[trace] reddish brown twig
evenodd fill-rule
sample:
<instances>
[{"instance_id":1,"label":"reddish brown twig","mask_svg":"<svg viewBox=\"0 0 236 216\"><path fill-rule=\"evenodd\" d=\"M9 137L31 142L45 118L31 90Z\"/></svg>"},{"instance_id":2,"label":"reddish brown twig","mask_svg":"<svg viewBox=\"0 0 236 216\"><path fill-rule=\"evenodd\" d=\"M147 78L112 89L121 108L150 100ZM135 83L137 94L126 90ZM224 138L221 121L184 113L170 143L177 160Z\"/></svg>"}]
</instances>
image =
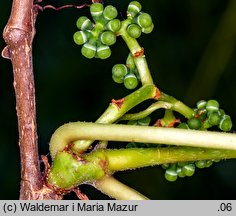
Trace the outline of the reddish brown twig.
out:
<instances>
[{"instance_id":1,"label":"reddish brown twig","mask_svg":"<svg viewBox=\"0 0 236 216\"><path fill-rule=\"evenodd\" d=\"M30 200L31 199L43 199L49 197L44 193L49 191L41 191L43 187L43 183L40 171L38 155L37 133L36 122L35 95L34 78L33 74L32 55L32 43L35 32L34 26L37 15L37 11L34 7L33 0L14 0L13 2L11 14L7 24L4 30L3 36L7 45L2 52L2 56L11 60L13 68L15 93L16 97L16 106L18 121L19 141L21 164L21 182L20 199ZM59 197L52 191L50 191L50 199L56 199ZM38 191L40 191L40 196Z\"/></svg>"}]
</instances>

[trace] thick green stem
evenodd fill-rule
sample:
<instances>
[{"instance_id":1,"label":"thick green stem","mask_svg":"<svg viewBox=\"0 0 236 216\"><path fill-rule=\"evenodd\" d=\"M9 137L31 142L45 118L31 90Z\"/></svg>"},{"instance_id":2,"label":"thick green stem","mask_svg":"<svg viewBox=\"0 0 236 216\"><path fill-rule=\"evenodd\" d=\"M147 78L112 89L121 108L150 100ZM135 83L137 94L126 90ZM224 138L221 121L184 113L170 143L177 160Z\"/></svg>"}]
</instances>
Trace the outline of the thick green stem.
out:
<instances>
[{"instance_id":1,"label":"thick green stem","mask_svg":"<svg viewBox=\"0 0 236 216\"><path fill-rule=\"evenodd\" d=\"M122 125L91 123L81 122L72 122L64 125L58 128L52 136L50 142L50 149L51 157L54 159L57 153L63 151L67 145L76 140L103 140L118 141L137 142L152 143L185 146L197 147L214 148L223 149L236 150L236 136L235 134L219 132L202 131L192 130L187 130L175 128L159 128L148 126L144 126Z\"/></svg>"},{"instance_id":2,"label":"thick green stem","mask_svg":"<svg viewBox=\"0 0 236 216\"><path fill-rule=\"evenodd\" d=\"M96 123L110 124L114 122L124 115L124 114L137 105L142 102L148 99L155 98L156 94L156 87L153 85L144 85L139 89L127 96L122 99L118 100L113 100L110 104L105 112L101 115L99 119L97 119ZM75 141L73 147L72 145L72 150L75 152L82 152L85 150L92 144L93 140L72 140Z\"/></svg>"},{"instance_id":3,"label":"thick green stem","mask_svg":"<svg viewBox=\"0 0 236 216\"><path fill-rule=\"evenodd\" d=\"M131 37L126 31L127 27L131 22L128 18L127 20L122 21L122 25L120 30L119 33L123 39L126 43L130 51L134 57L134 61L138 70L140 77L141 81L143 85L148 84L153 84L153 82L151 74L147 64L146 59L142 52L143 52L143 48L139 45L136 39ZM140 55L137 54L140 53Z\"/></svg>"},{"instance_id":4,"label":"thick green stem","mask_svg":"<svg viewBox=\"0 0 236 216\"><path fill-rule=\"evenodd\" d=\"M114 178L110 176L106 176L100 180L95 181L92 185L99 190L104 193L115 199L120 200L145 200L149 199L135 190L120 182Z\"/></svg>"},{"instance_id":5,"label":"thick green stem","mask_svg":"<svg viewBox=\"0 0 236 216\"><path fill-rule=\"evenodd\" d=\"M75 157L66 152L59 152L54 161L48 176L48 181L54 188L63 189L70 189L84 183L92 183L97 180L100 180L107 175L110 175L117 171L137 168L162 164L189 161L217 159L236 158L236 150L225 150L201 148L181 147L162 147L160 148L141 148L109 150L99 149L83 156L79 157ZM107 186L102 189L105 190L113 190Z\"/></svg>"}]
</instances>

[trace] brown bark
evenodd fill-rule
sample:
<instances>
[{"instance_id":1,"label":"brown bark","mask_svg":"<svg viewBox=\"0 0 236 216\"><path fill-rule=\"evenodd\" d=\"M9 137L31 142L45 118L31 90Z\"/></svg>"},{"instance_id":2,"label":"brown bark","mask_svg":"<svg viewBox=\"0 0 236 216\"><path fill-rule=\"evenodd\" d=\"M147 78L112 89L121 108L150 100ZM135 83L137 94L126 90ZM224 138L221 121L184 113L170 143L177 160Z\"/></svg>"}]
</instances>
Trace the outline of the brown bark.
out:
<instances>
[{"instance_id":1,"label":"brown bark","mask_svg":"<svg viewBox=\"0 0 236 216\"><path fill-rule=\"evenodd\" d=\"M37 15L37 11L33 4L33 0L14 0L13 2L11 14L7 24L4 30L3 36L7 45L7 47L3 50L2 55L7 58L11 59L13 67L14 79L14 84L16 99L16 107L18 120L19 140L21 163L21 182L20 199L28 200L31 199L56 199L60 198L52 191L43 185L43 180L40 171L38 155L37 133L36 122L35 93L32 59L32 43L35 31L34 26Z\"/></svg>"}]
</instances>

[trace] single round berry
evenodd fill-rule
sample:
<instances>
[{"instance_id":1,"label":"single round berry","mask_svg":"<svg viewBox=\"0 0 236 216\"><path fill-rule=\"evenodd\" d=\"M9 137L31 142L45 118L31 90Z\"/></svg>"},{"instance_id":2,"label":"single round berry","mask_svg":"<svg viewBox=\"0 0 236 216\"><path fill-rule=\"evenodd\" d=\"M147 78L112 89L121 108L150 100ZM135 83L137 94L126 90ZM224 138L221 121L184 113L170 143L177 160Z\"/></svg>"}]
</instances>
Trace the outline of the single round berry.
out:
<instances>
[{"instance_id":1,"label":"single round berry","mask_svg":"<svg viewBox=\"0 0 236 216\"><path fill-rule=\"evenodd\" d=\"M203 109L206 107L207 102L205 100L201 100L197 102L197 108L198 110Z\"/></svg>"},{"instance_id":2,"label":"single round berry","mask_svg":"<svg viewBox=\"0 0 236 216\"><path fill-rule=\"evenodd\" d=\"M88 38L87 34L83 31L78 31L74 33L73 37L74 41L77 45L81 45L85 43L86 41L87 43Z\"/></svg>"},{"instance_id":3,"label":"single round berry","mask_svg":"<svg viewBox=\"0 0 236 216\"><path fill-rule=\"evenodd\" d=\"M152 119L148 116L147 116L143 118L138 120L138 125L144 126L148 126L150 124L151 120Z\"/></svg>"},{"instance_id":4,"label":"single round berry","mask_svg":"<svg viewBox=\"0 0 236 216\"><path fill-rule=\"evenodd\" d=\"M111 31L106 31L102 33L101 33L100 37L100 41L104 44L109 46L115 44L116 40L116 35Z\"/></svg>"},{"instance_id":5,"label":"single round berry","mask_svg":"<svg viewBox=\"0 0 236 216\"><path fill-rule=\"evenodd\" d=\"M146 13L141 13L137 18L137 22L140 27L142 28L146 28L152 25L153 24L152 19L150 15Z\"/></svg>"},{"instance_id":6,"label":"single round berry","mask_svg":"<svg viewBox=\"0 0 236 216\"><path fill-rule=\"evenodd\" d=\"M184 123L180 123L177 127L177 128L184 129L189 129L189 128L188 124Z\"/></svg>"},{"instance_id":7,"label":"single round berry","mask_svg":"<svg viewBox=\"0 0 236 216\"><path fill-rule=\"evenodd\" d=\"M117 64L113 66L112 71L112 75L116 77L122 78L123 80L124 76L128 73L128 71L127 67L123 64Z\"/></svg>"},{"instance_id":8,"label":"single round berry","mask_svg":"<svg viewBox=\"0 0 236 216\"><path fill-rule=\"evenodd\" d=\"M178 177L182 177L181 178L185 177L185 174L183 172L181 167L177 167L177 170L176 170Z\"/></svg>"},{"instance_id":9,"label":"single round berry","mask_svg":"<svg viewBox=\"0 0 236 216\"><path fill-rule=\"evenodd\" d=\"M110 50L109 46L105 45L101 45L97 47L97 57L101 59L105 59L109 58L111 54L111 50Z\"/></svg>"},{"instance_id":10,"label":"single round berry","mask_svg":"<svg viewBox=\"0 0 236 216\"><path fill-rule=\"evenodd\" d=\"M215 100L208 100L206 104L206 109L208 112L212 112L220 110L219 109L219 103Z\"/></svg>"},{"instance_id":11,"label":"single round berry","mask_svg":"<svg viewBox=\"0 0 236 216\"><path fill-rule=\"evenodd\" d=\"M196 167L201 169L206 167L206 161L204 160L198 160L200 161L196 161L195 164Z\"/></svg>"},{"instance_id":12,"label":"single round berry","mask_svg":"<svg viewBox=\"0 0 236 216\"><path fill-rule=\"evenodd\" d=\"M121 27L121 23L119 19L114 19L110 21L109 21L106 26L107 29L113 32L118 32L119 31Z\"/></svg>"},{"instance_id":13,"label":"single round berry","mask_svg":"<svg viewBox=\"0 0 236 216\"><path fill-rule=\"evenodd\" d=\"M197 130L201 128L202 124L202 123L198 118L194 117L190 119L189 118L188 122L187 122L190 129L194 129Z\"/></svg>"},{"instance_id":14,"label":"single round berry","mask_svg":"<svg viewBox=\"0 0 236 216\"><path fill-rule=\"evenodd\" d=\"M138 81L135 75L131 73L127 75L126 75L124 79L124 85L126 88L131 90L132 89L136 88L138 84Z\"/></svg>"},{"instance_id":15,"label":"single round berry","mask_svg":"<svg viewBox=\"0 0 236 216\"><path fill-rule=\"evenodd\" d=\"M141 28L136 24L132 23L133 24L128 25L127 30L128 33L131 37L136 38L140 37L140 36L142 32Z\"/></svg>"},{"instance_id":16,"label":"single round berry","mask_svg":"<svg viewBox=\"0 0 236 216\"><path fill-rule=\"evenodd\" d=\"M86 16L83 16L79 17L76 23L77 27L82 30L91 30L93 28L93 24L90 20L90 18L89 20Z\"/></svg>"},{"instance_id":17,"label":"single round berry","mask_svg":"<svg viewBox=\"0 0 236 216\"><path fill-rule=\"evenodd\" d=\"M86 57L87 58L91 59L91 58L95 57L96 51L96 46L88 42L86 43L82 46L82 47L81 51L82 55Z\"/></svg>"},{"instance_id":18,"label":"single round berry","mask_svg":"<svg viewBox=\"0 0 236 216\"><path fill-rule=\"evenodd\" d=\"M142 32L146 34L150 34L153 30L154 28L154 24L152 23L149 27L143 28L142 27Z\"/></svg>"},{"instance_id":19,"label":"single round berry","mask_svg":"<svg viewBox=\"0 0 236 216\"><path fill-rule=\"evenodd\" d=\"M182 170L183 174L190 177L191 176L194 174L195 170L195 165L193 164L188 164L184 166L183 165Z\"/></svg>"},{"instance_id":20,"label":"single round berry","mask_svg":"<svg viewBox=\"0 0 236 216\"><path fill-rule=\"evenodd\" d=\"M165 176L166 180L171 181L169 182L173 182L177 180L178 176L176 170L177 169L172 167L174 166L170 166L170 168L167 168L165 172Z\"/></svg>"},{"instance_id":21,"label":"single round berry","mask_svg":"<svg viewBox=\"0 0 236 216\"><path fill-rule=\"evenodd\" d=\"M215 126L213 125L218 125L219 124L221 119L219 114L217 113L219 112L211 112L208 118L208 122L212 125Z\"/></svg>"},{"instance_id":22,"label":"single round berry","mask_svg":"<svg viewBox=\"0 0 236 216\"><path fill-rule=\"evenodd\" d=\"M113 81L119 84L123 83L124 79L123 77L117 77L113 75L112 76Z\"/></svg>"},{"instance_id":23,"label":"single round berry","mask_svg":"<svg viewBox=\"0 0 236 216\"><path fill-rule=\"evenodd\" d=\"M106 6L103 12L103 15L105 19L110 20L111 20L117 17L118 13L116 8L114 6L110 5Z\"/></svg>"},{"instance_id":24,"label":"single round berry","mask_svg":"<svg viewBox=\"0 0 236 216\"><path fill-rule=\"evenodd\" d=\"M223 115L220 121L219 126L220 129L225 132L230 131L232 127L232 123L231 119L229 115Z\"/></svg>"},{"instance_id":25,"label":"single round berry","mask_svg":"<svg viewBox=\"0 0 236 216\"><path fill-rule=\"evenodd\" d=\"M213 163L213 161L211 160L207 160L205 166L206 168L210 167Z\"/></svg>"},{"instance_id":26,"label":"single round berry","mask_svg":"<svg viewBox=\"0 0 236 216\"><path fill-rule=\"evenodd\" d=\"M132 70L136 67L133 56L130 52L126 60L126 64L128 68Z\"/></svg>"},{"instance_id":27,"label":"single round berry","mask_svg":"<svg viewBox=\"0 0 236 216\"><path fill-rule=\"evenodd\" d=\"M90 7L90 12L94 19L95 18L100 17L103 13L103 4L99 3L93 3Z\"/></svg>"},{"instance_id":28,"label":"single round berry","mask_svg":"<svg viewBox=\"0 0 236 216\"><path fill-rule=\"evenodd\" d=\"M133 1L129 3L127 13L128 11L128 16L129 14L132 18L133 17L140 12L142 8L141 4L137 1Z\"/></svg>"}]
</instances>

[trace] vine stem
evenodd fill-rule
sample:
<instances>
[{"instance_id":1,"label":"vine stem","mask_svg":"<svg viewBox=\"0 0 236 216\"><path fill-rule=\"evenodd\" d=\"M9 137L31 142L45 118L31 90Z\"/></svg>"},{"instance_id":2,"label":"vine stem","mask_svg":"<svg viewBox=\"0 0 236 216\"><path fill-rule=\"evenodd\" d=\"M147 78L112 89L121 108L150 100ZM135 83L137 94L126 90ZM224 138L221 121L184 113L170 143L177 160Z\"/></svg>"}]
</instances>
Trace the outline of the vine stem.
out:
<instances>
[{"instance_id":1,"label":"vine stem","mask_svg":"<svg viewBox=\"0 0 236 216\"><path fill-rule=\"evenodd\" d=\"M150 143L163 144L182 146L198 147L231 150L236 150L236 136L235 134L219 132L202 131L192 130L187 130L175 128L159 128L147 126L126 125L110 124L89 123L83 122L74 122L65 124L58 128L52 136L50 142L50 151L52 158L55 158L57 152L63 151L63 149L67 147L67 145L76 140L106 140L115 141L138 142Z\"/></svg>"}]
</instances>

